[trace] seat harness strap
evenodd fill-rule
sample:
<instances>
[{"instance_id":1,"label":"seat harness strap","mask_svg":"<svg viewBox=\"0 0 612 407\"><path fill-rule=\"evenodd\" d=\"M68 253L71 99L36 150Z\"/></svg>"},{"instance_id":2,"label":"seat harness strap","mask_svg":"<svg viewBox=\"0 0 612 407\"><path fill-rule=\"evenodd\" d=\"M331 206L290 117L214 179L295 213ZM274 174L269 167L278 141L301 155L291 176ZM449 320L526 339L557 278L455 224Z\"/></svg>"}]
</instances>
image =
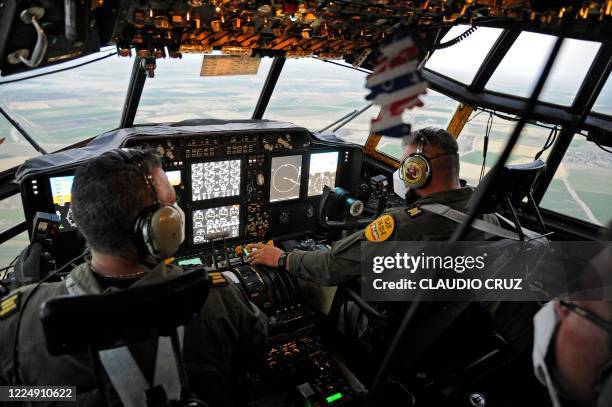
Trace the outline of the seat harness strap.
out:
<instances>
[{"instance_id":1,"label":"seat harness strap","mask_svg":"<svg viewBox=\"0 0 612 407\"><path fill-rule=\"evenodd\" d=\"M122 403L126 407L139 407L147 405L145 392L151 387L142 372L127 346L123 346L111 349L103 350L98 352L102 364L110 380ZM180 400L181 387L175 355L173 351L170 337L164 336L159 338L155 363L154 382L153 386L162 385L169 400ZM76 283L70 274L63 279L68 292L72 297L87 294ZM184 337L184 326L179 326L177 330L179 341L182 349Z\"/></svg>"}]
</instances>

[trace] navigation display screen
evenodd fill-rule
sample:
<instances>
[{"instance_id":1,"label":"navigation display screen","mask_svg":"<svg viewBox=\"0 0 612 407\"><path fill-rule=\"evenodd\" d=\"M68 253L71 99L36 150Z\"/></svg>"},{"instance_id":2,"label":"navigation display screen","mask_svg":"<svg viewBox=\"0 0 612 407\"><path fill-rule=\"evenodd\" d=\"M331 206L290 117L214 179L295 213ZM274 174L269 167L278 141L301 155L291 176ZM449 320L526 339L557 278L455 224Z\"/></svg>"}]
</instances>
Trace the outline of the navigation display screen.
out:
<instances>
[{"instance_id":1,"label":"navigation display screen","mask_svg":"<svg viewBox=\"0 0 612 407\"><path fill-rule=\"evenodd\" d=\"M76 224L73 219L71 207L71 189L74 178L74 176L61 176L57 177L50 177L49 181L53 200L53 204L56 214L60 216L60 224L59 231L65 231L73 230L76 228Z\"/></svg>"},{"instance_id":2,"label":"navigation display screen","mask_svg":"<svg viewBox=\"0 0 612 407\"><path fill-rule=\"evenodd\" d=\"M239 219L240 209L240 204L232 205L194 211L192 216L193 222L193 243L196 244L208 242L207 236L211 233L226 231L230 232L226 238L238 237L240 234L240 223Z\"/></svg>"},{"instance_id":3,"label":"navigation display screen","mask_svg":"<svg viewBox=\"0 0 612 407\"><path fill-rule=\"evenodd\" d=\"M172 186L177 186L181 185L182 181L181 176L181 171L179 170L175 170L171 171L165 171L168 180Z\"/></svg>"},{"instance_id":4,"label":"navigation display screen","mask_svg":"<svg viewBox=\"0 0 612 407\"><path fill-rule=\"evenodd\" d=\"M327 185L331 188L335 188L336 175L338 163L338 151L333 152L328 152L311 154L309 171L308 194L309 197L322 194L323 187Z\"/></svg>"},{"instance_id":5,"label":"navigation display screen","mask_svg":"<svg viewBox=\"0 0 612 407\"><path fill-rule=\"evenodd\" d=\"M180 266L193 265L201 265L203 264L201 259L199 257L195 257L195 258L180 260L176 263Z\"/></svg>"},{"instance_id":6,"label":"navigation display screen","mask_svg":"<svg viewBox=\"0 0 612 407\"><path fill-rule=\"evenodd\" d=\"M294 156L272 157L271 170L270 202L276 202L300 198L300 193L301 172L302 160L302 155L292 155Z\"/></svg>"},{"instance_id":7,"label":"navigation display screen","mask_svg":"<svg viewBox=\"0 0 612 407\"><path fill-rule=\"evenodd\" d=\"M218 198L236 196L240 195L241 168L241 160L222 161L191 164L191 174L192 200L197 201Z\"/></svg>"}]
</instances>

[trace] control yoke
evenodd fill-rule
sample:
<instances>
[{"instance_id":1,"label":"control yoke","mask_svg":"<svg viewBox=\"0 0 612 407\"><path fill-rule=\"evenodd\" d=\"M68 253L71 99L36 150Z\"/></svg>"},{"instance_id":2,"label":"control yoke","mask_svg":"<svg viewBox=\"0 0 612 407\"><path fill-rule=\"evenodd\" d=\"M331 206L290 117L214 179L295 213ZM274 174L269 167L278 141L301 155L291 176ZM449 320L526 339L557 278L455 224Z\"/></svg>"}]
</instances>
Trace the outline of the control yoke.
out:
<instances>
[{"instance_id":1,"label":"control yoke","mask_svg":"<svg viewBox=\"0 0 612 407\"><path fill-rule=\"evenodd\" d=\"M346 190L340 187L332 189L328 186L324 186L319 207L319 223L322 227L330 229L354 229L364 227L376 219L381 214L385 207L384 201L384 197L379 198L378 210L373 216L366 218L361 217L364 210L364 205L362 201L355 198Z\"/></svg>"}]
</instances>

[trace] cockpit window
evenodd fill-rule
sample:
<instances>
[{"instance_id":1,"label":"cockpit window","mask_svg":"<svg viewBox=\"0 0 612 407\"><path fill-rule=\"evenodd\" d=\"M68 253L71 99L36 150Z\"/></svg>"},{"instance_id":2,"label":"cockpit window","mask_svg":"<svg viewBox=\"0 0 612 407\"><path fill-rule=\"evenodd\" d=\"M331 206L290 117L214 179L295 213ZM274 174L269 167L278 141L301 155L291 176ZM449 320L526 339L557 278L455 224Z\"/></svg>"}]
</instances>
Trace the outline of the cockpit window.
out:
<instances>
[{"instance_id":1,"label":"cockpit window","mask_svg":"<svg viewBox=\"0 0 612 407\"><path fill-rule=\"evenodd\" d=\"M34 148L22 135L18 130L13 127L3 115L0 115L0 172L22 164L27 159L38 155L38 153Z\"/></svg>"},{"instance_id":2,"label":"cockpit window","mask_svg":"<svg viewBox=\"0 0 612 407\"><path fill-rule=\"evenodd\" d=\"M25 219L20 195L14 195L1 201L0 202L0 232L3 232L23 222ZM27 232L24 232L5 242L0 245L0 268L1 268L9 264L29 242Z\"/></svg>"},{"instance_id":3,"label":"cockpit window","mask_svg":"<svg viewBox=\"0 0 612 407\"><path fill-rule=\"evenodd\" d=\"M288 59L285 64L269 104L264 115L264 119L269 119L289 121L315 131L321 130L346 115L356 110L360 110L369 103L364 99L368 91L365 87L366 73L315 59ZM348 141L363 145L369 134L370 120L378 115L378 107L372 107L337 131L336 135Z\"/></svg>"},{"instance_id":4,"label":"cockpit window","mask_svg":"<svg viewBox=\"0 0 612 407\"><path fill-rule=\"evenodd\" d=\"M612 176L612 153L605 151L592 142L587 141L582 135L576 134L541 202L541 207L592 223L602 225L607 223L610 219L610 202L612 202L612 184L610 180Z\"/></svg>"},{"instance_id":5,"label":"cockpit window","mask_svg":"<svg viewBox=\"0 0 612 407\"><path fill-rule=\"evenodd\" d=\"M496 163L514 129L516 122L485 111L479 111L473 113L463 129L458 139L460 155L460 176L471 185L476 186L479 182L483 164L485 162L484 175ZM549 128L540 126L554 127L546 124L537 125L533 124L526 124L516 145L513 150L507 164L519 164L532 162L545 145L551 146L556 134ZM550 148L539 154L539 159L545 162L550 152ZM485 146L485 136L489 127L486 153L486 160L484 162L483 154Z\"/></svg>"},{"instance_id":6,"label":"cockpit window","mask_svg":"<svg viewBox=\"0 0 612 407\"><path fill-rule=\"evenodd\" d=\"M552 36L527 32L522 32L493 74L486 87L490 90L522 97L529 97L547 60L556 38ZM570 39L566 39L543 89L540 100L562 105L571 105L576 94L601 44L593 42Z\"/></svg>"},{"instance_id":7,"label":"cockpit window","mask_svg":"<svg viewBox=\"0 0 612 407\"><path fill-rule=\"evenodd\" d=\"M258 98L271 64L271 58L262 58L257 75L221 76L200 76L202 66L203 56L198 54L184 54L181 60L164 59L158 60L154 78L147 78L134 122L138 124L176 122L188 119L203 119L207 118L220 119L250 119L255 108Z\"/></svg>"},{"instance_id":8,"label":"cockpit window","mask_svg":"<svg viewBox=\"0 0 612 407\"><path fill-rule=\"evenodd\" d=\"M122 112L133 59L121 58L115 56L78 68L20 82L5 84L0 83L0 105L48 152L52 152L112 129L118 127ZM63 63L45 70L52 71L65 67ZM75 63L65 63L69 66ZM103 53L94 56L100 57Z\"/></svg>"},{"instance_id":9,"label":"cockpit window","mask_svg":"<svg viewBox=\"0 0 612 407\"><path fill-rule=\"evenodd\" d=\"M556 104L567 106L571 105L601 45L601 43L571 39L566 39L563 43L562 47L553 67L540 97L540 100Z\"/></svg>"},{"instance_id":10,"label":"cockpit window","mask_svg":"<svg viewBox=\"0 0 612 407\"><path fill-rule=\"evenodd\" d=\"M404 122L411 123L413 129L418 129L431 126L446 129L459 103L456 101L438 92L428 89L426 95L420 97L424 104L424 107L405 111L403 115ZM382 137L375 150L399 160L403 154L401 146L401 138Z\"/></svg>"},{"instance_id":11,"label":"cockpit window","mask_svg":"<svg viewBox=\"0 0 612 407\"><path fill-rule=\"evenodd\" d=\"M427 68L466 84L470 84L482 62L502 31L501 29L483 27L479 27L477 30L457 44L434 52L426 64ZM454 39L472 28L468 25L453 26L442 39L441 44Z\"/></svg>"},{"instance_id":12,"label":"cockpit window","mask_svg":"<svg viewBox=\"0 0 612 407\"><path fill-rule=\"evenodd\" d=\"M609 76L606 83L600 93L592 109L592 111L612 116L612 80Z\"/></svg>"}]
</instances>

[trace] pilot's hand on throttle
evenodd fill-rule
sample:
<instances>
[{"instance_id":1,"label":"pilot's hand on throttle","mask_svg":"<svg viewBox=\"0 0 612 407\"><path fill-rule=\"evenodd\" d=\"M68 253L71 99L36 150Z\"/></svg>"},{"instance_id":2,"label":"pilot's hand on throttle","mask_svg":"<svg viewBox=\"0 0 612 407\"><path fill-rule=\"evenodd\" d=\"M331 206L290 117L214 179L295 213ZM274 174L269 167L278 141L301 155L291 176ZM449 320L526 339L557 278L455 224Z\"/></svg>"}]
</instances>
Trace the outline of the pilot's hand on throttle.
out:
<instances>
[{"instance_id":1,"label":"pilot's hand on throttle","mask_svg":"<svg viewBox=\"0 0 612 407\"><path fill-rule=\"evenodd\" d=\"M248 249L251 250L248 258L248 262L253 265L263 265L271 267L277 267L279 259L283 251L277 247L266 245L262 243L256 243L247 245Z\"/></svg>"}]
</instances>

